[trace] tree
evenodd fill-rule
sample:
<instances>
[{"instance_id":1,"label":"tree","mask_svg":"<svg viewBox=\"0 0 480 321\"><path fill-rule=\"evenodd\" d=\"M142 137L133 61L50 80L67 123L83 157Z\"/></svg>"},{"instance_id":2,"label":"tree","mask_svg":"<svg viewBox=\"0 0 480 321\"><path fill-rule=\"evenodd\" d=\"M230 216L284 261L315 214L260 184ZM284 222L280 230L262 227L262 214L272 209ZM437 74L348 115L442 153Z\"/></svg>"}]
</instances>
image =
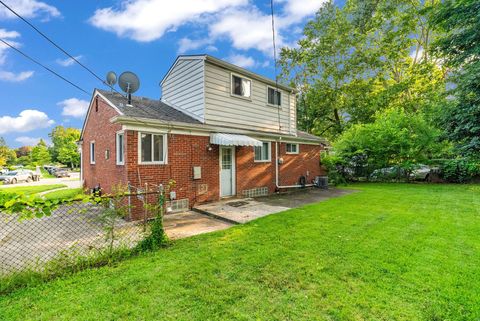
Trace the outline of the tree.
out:
<instances>
[{"instance_id":1,"label":"tree","mask_svg":"<svg viewBox=\"0 0 480 321\"><path fill-rule=\"evenodd\" d=\"M62 126L56 126L49 135L51 139L53 144L52 151L52 155L54 160L64 164L70 164L71 167L79 166L80 160L80 156L78 150L77 142L80 138L80 130L73 128L65 128Z\"/></svg>"},{"instance_id":2,"label":"tree","mask_svg":"<svg viewBox=\"0 0 480 321\"><path fill-rule=\"evenodd\" d=\"M409 115L402 109L392 108L381 112L377 112L374 123L353 125L342 134L334 145L337 156L346 163L366 169L363 174L367 176L376 169L392 166L402 166L407 167L413 164L418 164L439 156L448 151L448 145L440 141L441 131L429 125L421 114Z\"/></svg>"},{"instance_id":3,"label":"tree","mask_svg":"<svg viewBox=\"0 0 480 321\"><path fill-rule=\"evenodd\" d=\"M31 154L31 158L34 165L42 165L49 164L51 161L51 156L49 151L47 145L43 139L41 139L38 144L34 147L33 148Z\"/></svg>"},{"instance_id":4,"label":"tree","mask_svg":"<svg viewBox=\"0 0 480 321\"><path fill-rule=\"evenodd\" d=\"M2 167L6 165L11 165L15 163L16 159L16 155L14 150L10 149L6 143L6 142L3 137L0 137L0 167Z\"/></svg>"},{"instance_id":5,"label":"tree","mask_svg":"<svg viewBox=\"0 0 480 321\"><path fill-rule=\"evenodd\" d=\"M298 102L299 125L302 129L334 139L352 124L373 122L376 112L394 107L401 108L410 113L423 112L429 117L432 113L436 113L445 97L445 73L436 60L427 53L434 36L423 9L437 4L437 0L424 1L394 0L381 1L373 0L348 0L343 8L339 8L331 1L326 3L317 13L315 19L306 25L303 37L296 48L282 48L280 63L283 77L289 80L300 92Z\"/></svg>"},{"instance_id":6,"label":"tree","mask_svg":"<svg viewBox=\"0 0 480 321\"><path fill-rule=\"evenodd\" d=\"M480 10L480 2L473 0L446 0L439 7L432 11L431 22L445 34L437 40L433 49L433 53L442 58L444 64L452 69L450 81L456 85L452 91L455 99L448 105L444 114L444 124L448 138L455 142L458 150L462 155L480 159L480 26L479 14Z\"/></svg>"}]
</instances>

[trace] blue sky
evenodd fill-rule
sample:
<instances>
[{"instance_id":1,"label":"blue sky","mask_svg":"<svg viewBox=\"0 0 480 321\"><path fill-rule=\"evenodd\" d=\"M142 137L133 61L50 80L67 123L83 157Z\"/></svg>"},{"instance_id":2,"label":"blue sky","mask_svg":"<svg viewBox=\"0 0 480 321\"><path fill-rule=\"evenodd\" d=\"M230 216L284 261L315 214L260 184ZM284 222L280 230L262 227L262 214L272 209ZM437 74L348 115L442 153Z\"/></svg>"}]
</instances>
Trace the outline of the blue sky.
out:
<instances>
[{"instance_id":1,"label":"blue sky","mask_svg":"<svg viewBox=\"0 0 480 321\"><path fill-rule=\"evenodd\" d=\"M269 77L274 77L272 55L270 8L270 0L183 0L75 1L3 0L78 59L102 77L110 70L120 73L127 70L137 73L141 80L141 87L136 94L153 98L161 98L159 83L178 54L208 53ZM60 125L81 128L90 96L83 93L0 44L0 133L11 147L34 144L40 138L47 138L53 126ZM0 6L0 38L16 46L33 57L90 92L95 88L104 88L99 81L42 38L20 19L14 17ZM300 36L303 27L325 0L275 0L278 46L292 46Z\"/></svg>"}]
</instances>

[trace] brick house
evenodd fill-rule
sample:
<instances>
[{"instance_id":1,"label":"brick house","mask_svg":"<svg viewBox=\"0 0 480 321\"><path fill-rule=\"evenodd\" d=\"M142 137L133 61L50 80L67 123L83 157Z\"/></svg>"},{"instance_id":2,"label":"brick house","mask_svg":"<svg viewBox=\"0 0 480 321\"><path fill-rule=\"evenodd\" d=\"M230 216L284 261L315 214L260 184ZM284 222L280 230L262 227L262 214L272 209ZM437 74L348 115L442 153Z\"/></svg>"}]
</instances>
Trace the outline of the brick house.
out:
<instances>
[{"instance_id":1,"label":"brick house","mask_svg":"<svg viewBox=\"0 0 480 321\"><path fill-rule=\"evenodd\" d=\"M81 178L86 189L99 185L108 193L115 184L142 186L146 183L165 184L170 178L176 181L176 200L188 201L190 208L198 203L220 200L224 197L266 195L283 188L300 187L301 176L309 184L315 176L324 174L320 164L320 155L324 139L296 130L296 120L295 91L252 72L207 55L193 56L179 56L162 81L162 100L156 100L133 96L130 105L124 96L112 92L95 89L81 133Z\"/></svg>"}]
</instances>

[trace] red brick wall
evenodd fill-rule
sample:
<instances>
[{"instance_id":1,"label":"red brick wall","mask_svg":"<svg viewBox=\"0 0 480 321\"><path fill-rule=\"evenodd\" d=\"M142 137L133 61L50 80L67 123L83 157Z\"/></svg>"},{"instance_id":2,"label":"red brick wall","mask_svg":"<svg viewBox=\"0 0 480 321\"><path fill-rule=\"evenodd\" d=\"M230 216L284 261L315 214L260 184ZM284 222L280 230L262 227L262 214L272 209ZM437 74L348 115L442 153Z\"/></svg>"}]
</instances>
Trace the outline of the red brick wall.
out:
<instances>
[{"instance_id":1,"label":"red brick wall","mask_svg":"<svg viewBox=\"0 0 480 321\"><path fill-rule=\"evenodd\" d=\"M320 155L321 147L318 145L313 145L299 144L299 154L286 154L286 143L279 143L279 158L283 158L284 162L279 165L279 185L284 186L297 185L299 181L300 176L306 176L308 184L315 176L326 175L320 164ZM276 187L275 180L275 142L271 142L271 162L254 162L254 151L253 147L236 147L237 163L237 194L241 196L243 190L259 187L268 187L270 193L274 192Z\"/></svg>"},{"instance_id":2,"label":"red brick wall","mask_svg":"<svg viewBox=\"0 0 480 321\"><path fill-rule=\"evenodd\" d=\"M219 177L218 146L212 145L212 150L208 150L209 141L209 137L172 134L168 134L168 149L167 164L138 164L138 132L127 131L127 151L126 164L128 171L128 180L134 186L144 186L145 183L158 185L159 184L167 185L170 178L176 181L176 186L174 189L177 195L177 199L189 198L191 206L198 202L218 200L219 196ZM193 166L201 166L202 179L193 180Z\"/></svg>"},{"instance_id":3,"label":"red brick wall","mask_svg":"<svg viewBox=\"0 0 480 321\"><path fill-rule=\"evenodd\" d=\"M121 125L110 123L110 119L118 114L115 110L98 96L98 111L96 111L96 103L94 100L92 108L88 117L83 135L82 154L83 170L84 188L92 188L99 184L106 192L110 192L112 186L119 184L127 184L125 166L116 165L116 132L121 130ZM95 164L90 164L90 142L95 140ZM110 155L108 161L105 157L105 150L109 150Z\"/></svg>"},{"instance_id":4,"label":"red brick wall","mask_svg":"<svg viewBox=\"0 0 480 321\"><path fill-rule=\"evenodd\" d=\"M297 185L299 181L300 176L305 176L308 185L316 176L326 175L320 164L320 153L322 148L318 145L313 145L299 144L299 154L286 154L286 143L281 143L279 150L279 158L283 158L283 164L279 165L280 174L279 177L279 185L284 186Z\"/></svg>"}]
</instances>

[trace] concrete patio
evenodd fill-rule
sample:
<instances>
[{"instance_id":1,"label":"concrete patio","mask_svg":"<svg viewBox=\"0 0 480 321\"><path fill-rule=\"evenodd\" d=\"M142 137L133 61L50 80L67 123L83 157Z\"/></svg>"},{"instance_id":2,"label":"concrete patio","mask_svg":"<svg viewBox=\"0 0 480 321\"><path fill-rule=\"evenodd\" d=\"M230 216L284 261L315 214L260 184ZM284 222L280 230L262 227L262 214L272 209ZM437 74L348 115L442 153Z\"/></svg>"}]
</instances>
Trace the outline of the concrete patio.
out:
<instances>
[{"instance_id":1,"label":"concrete patio","mask_svg":"<svg viewBox=\"0 0 480 321\"><path fill-rule=\"evenodd\" d=\"M332 198L349 194L355 192L352 190L345 190L332 188L327 190L319 189L305 189L263 197L255 198L230 198L217 202L206 204L196 206L193 210L227 222L233 224L242 224L258 218L308 204L320 202Z\"/></svg>"}]
</instances>

